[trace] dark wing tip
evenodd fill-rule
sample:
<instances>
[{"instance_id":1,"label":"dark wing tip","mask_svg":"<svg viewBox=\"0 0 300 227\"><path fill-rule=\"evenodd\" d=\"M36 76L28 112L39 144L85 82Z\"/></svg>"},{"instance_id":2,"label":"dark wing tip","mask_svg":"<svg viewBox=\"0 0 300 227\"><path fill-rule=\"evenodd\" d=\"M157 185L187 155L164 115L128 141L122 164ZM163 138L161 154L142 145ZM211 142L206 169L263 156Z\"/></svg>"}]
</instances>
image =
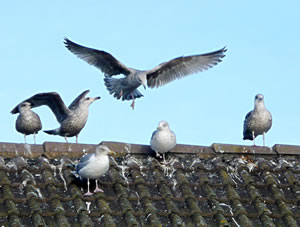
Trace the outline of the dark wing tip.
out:
<instances>
[{"instance_id":1,"label":"dark wing tip","mask_svg":"<svg viewBox=\"0 0 300 227\"><path fill-rule=\"evenodd\" d=\"M17 106L9 112L12 114L16 114L19 113L18 106Z\"/></svg>"},{"instance_id":2,"label":"dark wing tip","mask_svg":"<svg viewBox=\"0 0 300 227\"><path fill-rule=\"evenodd\" d=\"M64 43L66 46L70 43L71 43L73 42L66 37L64 37Z\"/></svg>"},{"instance_id":3,"label":"dark wing tip","mask_svg":"<svg viewBox=\"0 0 300 227\"><path fill-rule=\"evenodd\" d=\"M71 51L71 46L75 44L72 42L72 41L65 37L64 40L64 44L67 49Z\"/></svg>"},{"instance_id":4,"label":"dark wing tip","mask_svg":"<svg viewBox=\"0 0 300 227\"><path fill-rule=\"evenodd\" d=\"M220 49L217 51L215 52L218 53L222 53L223 55L222 54L221 58L225 57L225 54L227 51L228 50L226 46L224 46L224 47Z\"/></svg>"}]
</instances>

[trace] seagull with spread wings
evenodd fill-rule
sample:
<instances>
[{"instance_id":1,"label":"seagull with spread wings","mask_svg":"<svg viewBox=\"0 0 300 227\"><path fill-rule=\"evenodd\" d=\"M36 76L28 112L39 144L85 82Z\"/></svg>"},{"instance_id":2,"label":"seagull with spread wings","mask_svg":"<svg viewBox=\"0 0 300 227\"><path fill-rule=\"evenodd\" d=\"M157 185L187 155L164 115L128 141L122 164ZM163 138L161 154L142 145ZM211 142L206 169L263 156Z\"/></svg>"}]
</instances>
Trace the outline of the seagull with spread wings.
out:
<instances>
[{"instance_id":1,"label":"seagull with spread wings","mask_svg":"<svg viewBox=\"0 0 300 227\"><path fill-rule=\"evenodd\" d=\"M64 137L67 143L67 137L71 137L76 136L76 143L78 143L78 135L85 125L87 121L88 117L88 109L90 105L101 97L85 97L90 90L87 90L83 92L67 107L61 98L59 94L55 92L39 93L23 101L22 103L30 103L31 108L38 107L44 105L48 106L52 111L55 115L57 120L60 124L59 128L52 130L45 130L45 132L51 135L59 135ZM14 114L19 112L19 104L10 113Z\"/></svg>"},{"instance_id":2,"label":"seagull with spread wings","mask_svg":"<svg viewBox=\"0 0 300 227\"><path fill-rule=\"evenodd\" d=\"M65 41L66 48L83 60L101 70L105 75L104 81L109 93L113 95L115 98L125 100L133 100L131 106L134 110L135 99L143 96L138 90L138 88L141 84L146 90L146 85L151 88L156 88L164 85L176 79L184 77L188 75L206 70L218 64L225 55L226 49L225 47L216 51L204 54L178 57L166 62L162 63L150 70L139 70L127 67L110 54L104 51L85 47L73 42L66 38ZM124 74L124 78L112 78L114 75Z\"/></svg>"}]
</instances>

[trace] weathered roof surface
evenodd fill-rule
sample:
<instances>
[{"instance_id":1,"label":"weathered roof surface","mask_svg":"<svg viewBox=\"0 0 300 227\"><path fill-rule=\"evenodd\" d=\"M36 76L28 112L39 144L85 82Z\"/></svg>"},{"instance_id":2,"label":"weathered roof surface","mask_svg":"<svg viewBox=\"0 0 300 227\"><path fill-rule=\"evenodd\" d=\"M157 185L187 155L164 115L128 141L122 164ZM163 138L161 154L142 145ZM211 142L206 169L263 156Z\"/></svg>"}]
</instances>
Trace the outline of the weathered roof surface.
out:
<instances>
[{"instance_id":1,"label":"weathered roof surface","mask_svg":"<svg viewBox=\"0 0 300 227\"><path fill-rule=\"evenodd\" d=\"M0 143L0 225L9 226L159 226L300 226L300 163L300 147L283 145L276 145L272 148L242 146L221 144L214 144L209 147L199 146L177 145L173 152L167 155L171 162L167 167L161 166L151 151L149 146L110 142L102 142L118 154L107 175L100 178L100 187L105 191L96 193L92 196L82 196L86 191L86 185L73 176L74 165L85 152L95 152L96 145L53 143L46 142L42 145L32 145ZM92 191L96 185L91 184Z\"/></svg>"}]
</instances>

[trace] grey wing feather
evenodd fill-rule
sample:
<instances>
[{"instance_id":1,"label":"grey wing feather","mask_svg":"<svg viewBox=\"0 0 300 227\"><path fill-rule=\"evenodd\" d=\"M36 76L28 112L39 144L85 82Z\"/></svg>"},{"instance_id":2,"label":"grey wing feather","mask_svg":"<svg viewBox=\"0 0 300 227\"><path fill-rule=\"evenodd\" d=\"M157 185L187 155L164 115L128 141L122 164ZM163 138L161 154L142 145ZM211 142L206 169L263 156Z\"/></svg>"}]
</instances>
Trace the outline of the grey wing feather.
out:
<instances>
[{"instance_id":1,"label":"grey wing feather","mask_svg":"<svg viewBox=\"0 0 300 227\"><path fill-rule=\"evenodd\" d=\"M82 59L88 63L96 67L102 71L106 76L110 76L122 74L127 75L130 73L130 69L120 62L110 54L104 51L94 49L82 46L73 42L66 38L65 37L65 42L64 42L67 49L69 50L78 57Z\"/></svg>"},{"instance_id":2,"label":"grey wing feather","mask_svg":"<svg viewBox=\"0 0 300 227\"><path fill-rule=\"evenodd\" d=\"M152 134L151 139L152 140L155 135L157 131L156 129Z\"/></svg>"},{"instance_id":3,"label":"grey wing feather","mask_svg":"<svg viewBox=\"0 0 300 227\"><path fill-rule=\"evenodd\" d=\"M199 55L195 55L184 57L179 57L163 63L148 71L147 74L147 85L152 88L159 87L168 83L172 81L186 76L190 74L200 72L208 69L212 67L222 61L221 59L225 56L226 49L225 47L221 49L213 52Z\"/></svg>"},{"instance_id":4,"label":"grey wing feather","mask_svg":"<svg viewBox=\"0 0 300 227\"><path fill-rule=\"evenodd\" d=\"M86 166L91 157L95 154L93 152L92 154L88 154L84 156L80 159L80 161L76 166L76 172L78 173L80 170L81 169Z\"/></svg>"},{"instance_id":5,"label":"grey wing feather","mask_svg":"<svg viewBox=\"0 0 300 227\"><path fill-rule=\"evenodd\" d=\"M38 107L44 105L46 105L52 110L56 117L58 122L60 123L66 118L67 118L70 111L65 105L58 93L54 92L51 92L47 93L39 93L23 101L24 102L28 102L31 104L32 108ZM19 112L18 107L19 103L10 113L15 114Z\"/></svg>"},{"instance_id":6,"label":"grey wing feather","mask_svg":"<svg viewBox=\"0 0 300 227\"><path fill-rule=\"evenodd\" d=\"M81 100L86 96L89 91L90 90L87 90L83 92L76 98L74 100L69 106L68 108L71 110L76 109L79 104L80 100Z\"/></svg>"},{"instance_id":7,"label":"grey wing feather","mask_svg":"<svg viewBox=\"0 0 300 227\"><path fill-rule=\"evenodd\" d=\"M253 111L250 111L250 113L249 111L245 117L245 121L247 121L248 117L249 118Z\"/></svg>"},{"instance_id":8,"label":"grey wing feather","mask_svg":"<svg viewBox=\"0 0 300 227\"><path fill-rule=\"evenodd\" d=\"M249 111L245 117L244 121L243 134L244 138L252 138L252 132L249 131L247 126L249 117L250 117L253 111L250 111L250 113Z\"/></svg>"}]
</instances>

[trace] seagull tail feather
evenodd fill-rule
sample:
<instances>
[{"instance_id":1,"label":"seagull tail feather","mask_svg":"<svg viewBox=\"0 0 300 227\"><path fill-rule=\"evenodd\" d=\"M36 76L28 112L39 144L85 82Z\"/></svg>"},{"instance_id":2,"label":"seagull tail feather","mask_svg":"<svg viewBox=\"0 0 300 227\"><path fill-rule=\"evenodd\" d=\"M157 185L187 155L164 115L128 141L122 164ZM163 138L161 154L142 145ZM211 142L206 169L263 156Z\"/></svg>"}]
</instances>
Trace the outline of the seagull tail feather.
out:
<instances>
[{"instance_id":1,"label":"seagull tail feather","mask_svg":"<svg viewBox=\"0 0 300 227\"><path fill-rule=\"evenodd\" d=\"M125 90L127 89L122 86L123 79L112 78L110 77L105 77L104 79L105 85L110 94L112 94L115 98L119 99L122 98L122 101L126 100L130 100L142 97L144 96L136 89L132 91L133 90Z\"/></svg>"},{"instance_id":2,"label":"seagull tail feather","mask_svg":"<svg viewBox=\"0 0 300 227\"><path fill-rule=\"evenodd\" d=\"M122 95L123 91L122 90L122 84L121 86L122 79L118 79L109 77L105 77L104 79L105 85L110 94L112 94L115 98L120 99Z\"/></svg>"},{"instance_id":3,"label":"seagull tail feather","mask_svg":"<svg viewBox=\"0 0 300 227\"><path fill-rule=\"evenodd\" d=\"M139 98L144 96L137 90L139 89L135 89L133 92L124 94L122 100L132 100L134 96L134 99Z\"/></svg>"},{"instance_id":4,"label":"seagull tail feather","mask_svg":"<svg viewBox=\"0 0 300 227\"><path fill-rule=\"evenodd\" d=\"M249 131L245 132L243 134L243 140L253 140L252 133Z\"/></svg>"},{"instance_id":5,"label":"seagull tail feather","mask_svg":"<svg viewBox=\"0 0 300 227\"><path fill-rule=\"evenodd\" d=\"M44 130L45 133L52 135L59 135L58 131L55 129L53 130Z\"/></svg>"}]
</instances>

